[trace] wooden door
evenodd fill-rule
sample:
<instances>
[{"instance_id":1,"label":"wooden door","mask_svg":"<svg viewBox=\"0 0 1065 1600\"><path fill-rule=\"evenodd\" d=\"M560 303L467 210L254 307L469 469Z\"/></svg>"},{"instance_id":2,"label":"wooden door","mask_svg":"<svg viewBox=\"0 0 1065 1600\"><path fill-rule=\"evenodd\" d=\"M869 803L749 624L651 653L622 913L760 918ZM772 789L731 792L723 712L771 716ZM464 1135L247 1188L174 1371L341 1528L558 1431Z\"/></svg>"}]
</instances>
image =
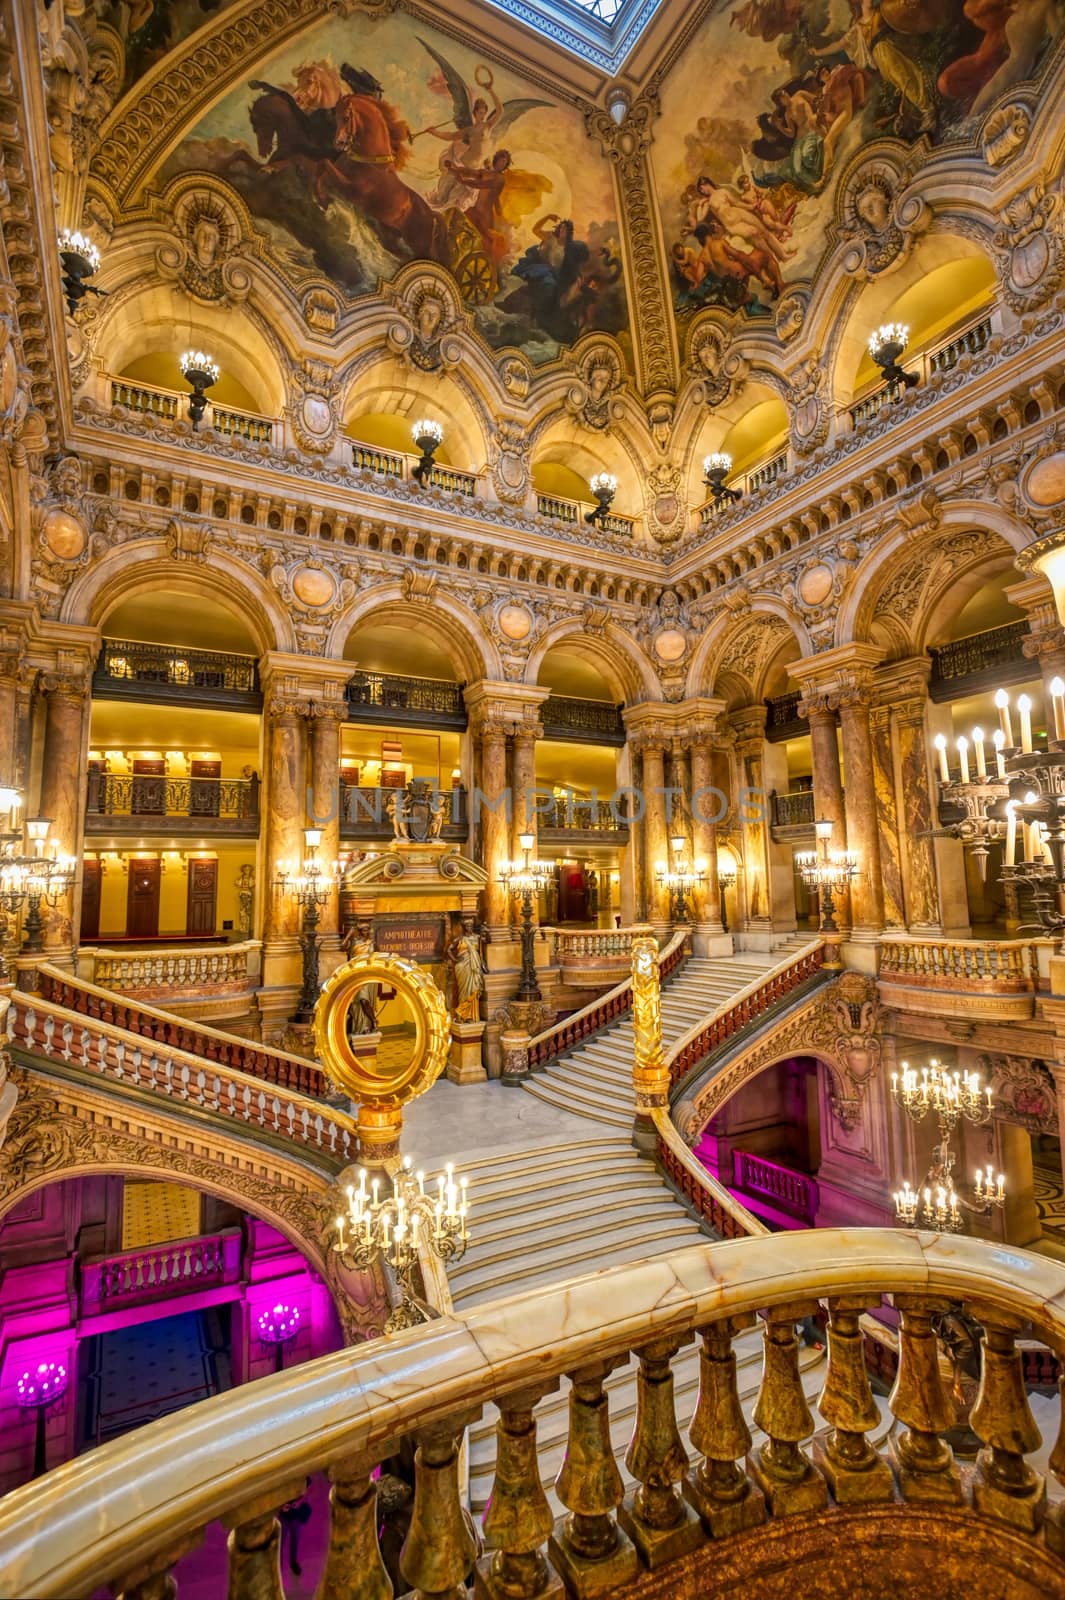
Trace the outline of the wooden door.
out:
<instances>
[{"instance_id":1,"label":"wooden door","mask_svg":"<svg viewBox=\"0 0 1065 1600\"><path fill-rule=\"evenodd\" d=\"M159 913L161 866L159 858L131 859L129 863L126 930L127 938L157 938L159 930Z\"/></svg>"},{"instance_id":2,"label":"wooden door","mask_svg":"<svg viewBox=\"0 0 1065 1600\"><path fill-rule=\"evenodd\" d=\"M82 942L98 939L101 907L101 865L99 859L85 859L82 863L82 888L80 938Z\"/></svg>"},{"instance_id":3,"label":"wooden door","mask_svg":"<svg viewBox=\"0 0 1065 1600\"><path fill-rule=\"evenodd\" d=\"M188 879L186 932L190 935L211 937L215 934L216 920L217 877L218 860L190 860L188 864Z\"/></svg>"},{"instance_id":4,"label":"wooden door","mask_svg":"<svg viewBox=\"0 0 1065 1600\"><path fill-rule=\"evenodd\" d=\"M133 764L131 814L148 815L164 815L166 807L166 765L164 760L134 759Z\"/></svg>"},{"instance_id":5,"label":"wooden door","mask_svg":"<svg viewBox=\"0 0 1065 1600\"><path fill-rule=\"evenodd\" d=\"M217 817L219 813L221 761L192 760L190 766L189 815Z\"/></svg>"}]
</instances>

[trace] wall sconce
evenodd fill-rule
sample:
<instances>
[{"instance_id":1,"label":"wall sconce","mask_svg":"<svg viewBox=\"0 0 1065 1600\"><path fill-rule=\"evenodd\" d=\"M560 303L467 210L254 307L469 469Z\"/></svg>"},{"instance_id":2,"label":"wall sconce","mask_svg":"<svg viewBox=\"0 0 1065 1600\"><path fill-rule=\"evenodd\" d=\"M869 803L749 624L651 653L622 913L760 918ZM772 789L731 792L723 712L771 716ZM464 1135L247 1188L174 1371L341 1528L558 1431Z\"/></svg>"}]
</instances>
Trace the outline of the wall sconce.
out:
<instances>
[{"instance_id":1,"label":"wall sconce","mask_svg":"<svg viewBox=\"0 0 1065 1600\"><path fill-rule=\"evenodd\" d=\"M726 486L725 480L732 471L732 458L727 452L714 452L704 457L704 483L711 493L715 510L726 502L735 502L741 499L741 491Z\"/></svg>"},{"instance_id":2,"label":"wall sconce","mask_svg":"<svg viewBox=\"0 0 1065 1600\"><path fill-rule=\"evenodd\" d=\"M909 337L908 326L898 323L890 323L881 326L869 338L869 350L873 361L880 367L882 376L888 385L891 399L899 399L900 385L912 389L919 381L918 374L908 372L899 365L899 359L905 350Z\"/></svg>"},{"instance_id":3,"label":"wall sconce","mask_svg":"<svg viewBox=\"0 0 1065 1600\"><path fill-rule=\"evenodd\" d=\"M107 293L87 283L100 267L100 252L87 236L77 231L63 230L59 235L59 253L63 270L62 280L69 313L73 316L80 301L89 293L101 296Z\"/></svg>"},{"instance_id":4,"label":"wall sconce","mask_svg":"<svg viewBox=\"0 0 1065 1600\"><path fill-rule=\"evenodd\" d=\"M428 419L423 419L413 423L412 436L415 444L421 453L419 460L412 469L412 475L421 486L433 469L435 452L443 442L444 430L438 422Z\"/></svg>"},{"instance_id":5,"label":"wall sconce","mask_svg":"<svg viewBox=\"0 0 1065 1600\"><path fill-rule=\"evenodd\" d=\"M593 476L590 482L591 493L596 497L597 505L593 510L585 515L585 522L597 527L602 526L613 502L617 489L617 478L610 473L600 473Z\"/></svg>"},{"instance_id":6,"label":"wall sconce","mask_svg":"<svg viewBox=\"0 0 1065 1600\"><path fill-rule=\"evenodd\" d=\"M181 371L187 382L192 386L193 392L189 400L189 410L193 428L197 430L206 408L206 391L219 381L220 368L209 355L199 350L185 351L181 358Z\"/></svg>"}]
</instances>

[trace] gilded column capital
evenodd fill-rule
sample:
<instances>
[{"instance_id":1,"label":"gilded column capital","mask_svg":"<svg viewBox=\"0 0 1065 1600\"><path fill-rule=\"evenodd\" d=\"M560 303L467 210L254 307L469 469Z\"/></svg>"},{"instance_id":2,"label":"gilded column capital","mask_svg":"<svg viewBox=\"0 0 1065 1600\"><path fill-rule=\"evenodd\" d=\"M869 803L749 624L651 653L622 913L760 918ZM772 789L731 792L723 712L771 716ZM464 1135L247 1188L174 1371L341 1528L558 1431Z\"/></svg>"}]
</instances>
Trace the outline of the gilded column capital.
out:
<instances>
[{"instance_id":1,"label":"gilded column capital","mask_svg":"<svg viewBox=\"0 0 1065 1600\"><path fill-rule=\"evenodd\" d=\"M747 754L761 747L764 742L767 718L767 707L763 704L743 707L732 712L729 717L729 722L736 738L737 748L741 754Z\"/></svg>"},{"instance_id":2,"label":"gilded column capital","mask_svg":"<svg viewBox=\"0 0 1065 1600\"><path fill-rule=\"evenodd\" d=\"M276 721L301 719L308 715L309 706L290 690L278 687L269 691L265 697L264 708L267 716Z\"/></svg>"},{"instance_id":3,"label":"gilded column capital","mask_svg":"<svg viewBox=\"0 0 1065 1600\"><path fill-rule=\"evenodd\" d=\"M837 702L834 692L827 688L810 686L801 690L801 697L797 709L799 717L807 719L810 723L820 719L836 720Z\"/></svg>"},{"instance_id":4,"label":"gilded column capital","mask_svg":"<svg viewBox=\"0 0 1065 1600\"><path fill-rule=\"evenodd\" d=\"M87 669L73 670L69 669L63 670L44 671L39 675L37 686L40 692L49 697L80 703L88 699L89 693L89 675Z\"/></svg>"}]
</instances>

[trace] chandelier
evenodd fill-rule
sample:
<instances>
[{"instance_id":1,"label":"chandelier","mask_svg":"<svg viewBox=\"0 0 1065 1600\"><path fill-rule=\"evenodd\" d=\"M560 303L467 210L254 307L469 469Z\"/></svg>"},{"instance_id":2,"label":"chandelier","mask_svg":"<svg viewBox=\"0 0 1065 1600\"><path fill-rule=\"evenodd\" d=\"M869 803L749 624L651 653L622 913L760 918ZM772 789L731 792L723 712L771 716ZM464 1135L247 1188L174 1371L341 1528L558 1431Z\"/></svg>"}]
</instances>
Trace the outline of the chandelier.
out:
<instances>
[{"instance_id":1,"label":"chandelier","mask_svg":"<svg viewBox=\"0 0 1065 1600\"><path fill-rule=\"evenodd\" d=\"M321 829L308 828L304 830L305 854L302 864L279 863L274 885L283 894L291 896L304 913L300 937L302 964L302 982L297 1008L290 1020L300 1023L312 1022L319 994L319 967L320 943L317 932L320 919L319 913L339 881L340 863L335 861L328 865L318 859L321 837Z\"/></svg>"},{"instance_id":2,"label":"chandelier","mask_svg":"<svg viewBox=\"0 0 1065 1600\"><path fill-rule=\"evenodd\" d=\"M674 865L670 868L666 863L658 863L656 867L656 877L660 885L669 891L671 899L671 922L681 922L687 919L687 899L696 887L706 881L706 867L704 862L698 861L691 867L685 866L686 837L680 833L669 838Z\"/></svg>"},{"instance_id":3,"label":"chandelier","mask_svg":"<svg viewBox=\"0 0 1065 1600\"><path fill-rule=\"evenodd\" d=\"M818 894L821 911L821 932L838 932L835 916L835 900L859 873L859 861L856 852L832 850L830 846L833 824L829 819L818 819L814 825L817 848L813 851L795 853L794 862L805 886Z\"/></svg>"},{"instance_id":4,"label":"chandelier","mask_svg":"<svg viewBox=\"0 0 1065 1600\"><path fill-rule=\"evenodd\" d=\"M431 419L421 419L412 424L412 438L420 453L420 458L412 469L412 475L422 488L430 476L434 467L435 452L443 444L444 430L440 423Z\"/></svg>"},{"instance_id":5,"label":"chandelier","mask_svg":"<svg viewBox=\"0 0 1065 1600\"><path fill-rule=\"evenodd\" d=\"M189 413L193 428L198 429L207 405L206 391L218 383L221 369L211 356L200 350L188 350L181 355L180 362L182 374L194 391L189 398Z\"/></svg>"},{"instance_id":6,"label":"chandelier","mask_svg":"<svg viewBox=\"0 0 1065 1600\"><path fill-rule=\"evenodd\" d=\"M599 528L604 525L617 491L618 484L615 475L604 472L593 475L590 481L591 491L596 501L595 507L585 515L585 522Z\"/></svg>"},{"instance_id":7,"label":"chandelier","mask_svg":"<svg viewBox=\"0 0 1065 1600\"><path fill-rule=\"evenodd\" d=\"M1049 685L1055 737L1048 737L1045 748L1035 748L1032 735L1030 702L1025 695L1018 698L1020 744L1015 746L1008 698L1002 690L996 699L1005 740L1004 761L1008 790L1002 883L1025 892L1038 924L1044 931L1059 933L1065 930L1065 723L1065 681L1056 676ZM1017 860L1019 839L1022 859Z\"/></svg>"},{"instance_id":8,"label":"chandelier","mask_svg":"<svg viewBox=\"0 0 1065 1600\"><path fill-rule=\"evenodd\" d=\"M380 1257L391 1267L400 1285L403 1300L390 1316L386 1331L395 1331L429 1320L412 1282L420 1247L425 1246L442 1262L458 1262L467 1249L468 1180L464 1176L455 1183L453 1163L437 1179L436 1193L426 1192L425 1172L413 1173L411 1159L407 1156L392 1178L392 1194L381 1197L382 1179L375 1177L368 1186L365 1168L361 1171L359 1188L347 1186L348 1214L337 1216L337 1235L332 1245L348 1268L364 1270Z\"/></svg>"},{"instance_id":9,"label":"chandelier","mask_svg":"<svg viewBox=\"0 0 1065 1600\"><path fill-rule=\"evenodd\" d=\"M1004 1174L994 1175L990 1165L977 1170L971 1200L959 1193L952 1177L956 1158L949 1144L952 1132L961 1118L976 1126L989 1124L993 1111L993 1093L991 1085L983 1085L977 1073L947 1068L934 1057L919 1072L903 1060L900 1072L892 1072L892 1097L914 1122L920 1122L930 1112L937 1117L940 1134L919 1194L906 1178L893 1197L897 1222L908 1228L919 1222L940 1232L958 1233L964 1225L964 1214L985 1215L1004 1206L1006 1194Z\"/></svg>"},{"instance_id":10,"label":"chandelier","mask_svg":"<svg viewBox=\"0 0 1065 1600\"><path fill-rule=\"evenodd\" d=\"M20 792L10 788L0 788L0 890L0 904L10 915L16 915L25 907L22 950L29 954L44 949L44 924L41 914L42 903L54 906L73 884L75 864L73 858L60 857L54 842L49 849L48 838L51 820L40 817L27 819L23 827L19 822L22 799Z\"/></svg>"},{"instance_id":11,"label":"chandelier","mask_svg":"<svg viewBox=\"0 0 1065 1600\"><path fill-rule=\"evenodd\" d=\"M938 734L933 742L937 757L940 792L938 811L941 836L959 839L976 863L981 879L986 879L989 845L1006 837L1007 824L1006 805L1009 794L1004 752L1013 732L1000 725L992 737L994 773L988 769L988 742L981 727L972 728L971 737L959 736L955 742L958 766L956 778L951 772L946 735ZM1009 701L1005 691L1000 690L995 702L1005 707L1005 721L1009 724ZM1022 695L1026 715L1030 716L1030 701Z\"/></svg>"},{"instance_id":12,"label":"chandelier","mask_svg":"<svg viewBox=\"0 0 1065 1600\"><path fill-rule=\"evenodd\" d=\"M531 853L536 841L533 833L521 833L518 840L523 856L522 861L503 862L499 875L504 886L521 901L521 969L517 997L518 1001L540 1001L542 997L536 973L534 946L533 907L534 899L554 876L553 863L533 859Z\"/></svg>"}]
</instances>

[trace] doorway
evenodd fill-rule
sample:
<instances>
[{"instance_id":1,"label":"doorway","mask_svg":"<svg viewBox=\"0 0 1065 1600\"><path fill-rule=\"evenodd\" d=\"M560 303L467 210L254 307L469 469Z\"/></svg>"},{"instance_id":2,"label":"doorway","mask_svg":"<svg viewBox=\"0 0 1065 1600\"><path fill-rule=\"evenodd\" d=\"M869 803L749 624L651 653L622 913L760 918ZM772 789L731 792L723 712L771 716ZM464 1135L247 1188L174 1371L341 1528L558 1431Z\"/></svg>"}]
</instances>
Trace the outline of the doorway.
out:
<instances>
[{"instance_id":1,"label":"doorway","mask_svg":"<svg viewBox=\"0 0 1065 1600\"><path fill-rule=\"evenodd\" d=\"M159 858L135 858L130 860L127 899L126 934L128 938L150 939L158 937L159 927L161 864Z\"/></svg>"},{"instance_id":2,"label":"doorway","mask_svg":"<svg viewBox=\"0 0 1065 1600\"><path fill-rule=\"evenodd\" d=\"M84 859L82 863L82 890L80 936L82 942L98 939L99 935L101 908L101 889L102 881L101 864L99 859Z\"/></svg>"},{"instance_id":3,"label":"doorway","mask_svg":"<svg viewBox=\"0 0 1065 1600\"><path fill-rule=\"evenodd\" d=\"M211 937L215 934L216 918L217 882L218 861L213 859L193 859L188 862L186 929L188 935Z\"/></svg>"}]
</instances>

